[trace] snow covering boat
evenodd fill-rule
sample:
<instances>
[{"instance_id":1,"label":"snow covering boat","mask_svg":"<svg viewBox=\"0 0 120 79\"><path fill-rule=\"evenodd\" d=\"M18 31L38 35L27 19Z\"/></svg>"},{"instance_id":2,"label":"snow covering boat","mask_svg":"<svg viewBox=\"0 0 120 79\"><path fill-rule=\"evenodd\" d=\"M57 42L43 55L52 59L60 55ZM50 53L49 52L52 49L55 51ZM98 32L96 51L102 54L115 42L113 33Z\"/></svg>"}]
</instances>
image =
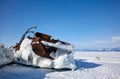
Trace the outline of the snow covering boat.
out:
<instances>
[{"instance_id":1,"label":"snow covering boat","mask_svg":"<svg viewBox=\"0 0 120 79\"><path fill-rule=\"evenodd\" d=\"M49 55L55 59L53 60L52 60L48 58L42 57L34 53L34 50L33 52L31 44L32 40L31 39L25 38L22 43L20 47L20 50L15 52L14 55L14 59L15 61L23 64L28 65L38 66L42 68L52 68L59 69L66 68L74 70L76 67L73 56L73 52L70 50L68 49L73 49L73 48L72 44L71 46L66 46L66 50L64 46L64 49L62 49L62 45L61 47L59 43L56 44L50 43L43 41L43 43L54 47L58 47L58 49L55 53L53 52ZM70 52L71 52L70 54L66 54Z\"/></svg>"},{"instance_id":2,"label":"snow covering boat","mask_svg":"<svg viewBox=\"0 0 120 79\"><path fill-rule=\"evenodd\" d=\"M73 45L59 40L51 39L51 36L43 33L38 32L34 33L34 37L30 37L30 36L26 38L25 35L30 32L32 31L29 31L33 28L37 28L36 27L32 27L28 29L23 35L20 41L16 44L17 45L12 48L14 49L7 49L4 51L8 50L8 51L10 55L9 54L10 58L6 57L7 58L11 60L9 61L10 63L13 59L13 61L27 65L38 66L42 68L50 68L61 69L65 68L75 70L76 68L76 67L73 55L74 46ZM4 55L9 55L4 53L5 54L0 56L3 56L3 61L5 58L5 56ZM1 52L4 52L2 46L0 49ZM1 64L3 64L2 62Z\"/></svg>"}]
</instances>

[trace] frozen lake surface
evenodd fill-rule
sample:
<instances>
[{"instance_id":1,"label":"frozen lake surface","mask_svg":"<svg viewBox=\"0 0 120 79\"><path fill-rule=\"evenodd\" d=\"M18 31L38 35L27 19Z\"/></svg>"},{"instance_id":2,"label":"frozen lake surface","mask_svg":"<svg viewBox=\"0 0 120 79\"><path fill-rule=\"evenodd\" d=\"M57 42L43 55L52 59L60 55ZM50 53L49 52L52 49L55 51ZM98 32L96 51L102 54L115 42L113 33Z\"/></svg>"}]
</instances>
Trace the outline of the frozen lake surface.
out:
<instances>
[{"instance_id":1,"label":"frozen lake surface","mask_svg":"<svg viewBox=\"0 0 120 79\"><path fill-rule=\"evenodd\" d=\"M74 56L77 67L77 69L75 71L63 69L62 70L48 69L41 69L36 67L20 65L21 64L11 64L3 66L0 67L0 79L120 79L120 52L75 52Z\"/></svg>"}]
</instances>

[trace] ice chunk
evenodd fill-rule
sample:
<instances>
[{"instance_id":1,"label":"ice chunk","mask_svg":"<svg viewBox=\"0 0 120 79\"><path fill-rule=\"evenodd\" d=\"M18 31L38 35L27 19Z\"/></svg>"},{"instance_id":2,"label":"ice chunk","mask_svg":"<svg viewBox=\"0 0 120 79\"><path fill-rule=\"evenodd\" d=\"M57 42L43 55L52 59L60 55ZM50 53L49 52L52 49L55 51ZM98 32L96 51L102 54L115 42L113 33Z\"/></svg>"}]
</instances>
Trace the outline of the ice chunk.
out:
<instances>
[{"instance_id":1,"label":"ice chunk","mask_svg":"<svg viewBox=\"0 0 120 79\"><path fill-rule=\"evenodd\" d=\"M53 60L39 56L34 53L32 49L31 42L33 42L29 39L25 38L22 43L20 47L20 50L15 53L14 56L14 60L17 62L28 65L38 66L44 68L54 68L58 69L65 68L73 69L73 71L76 67L75 62L74 64L74 59L72 53L71 53L69 54L65 53L70 51L72 52L72 49L71 50L72 46L70 49L63 45L61 47L60 44L55 44L55 45L51 43L44 42L44 43L51 44L53 46L59 47L58 48L58 49L56 53L52 53L52 56L56 59L54 60ZM62 47L63 46L65 47Z\"/></svg>"}]
</instances>

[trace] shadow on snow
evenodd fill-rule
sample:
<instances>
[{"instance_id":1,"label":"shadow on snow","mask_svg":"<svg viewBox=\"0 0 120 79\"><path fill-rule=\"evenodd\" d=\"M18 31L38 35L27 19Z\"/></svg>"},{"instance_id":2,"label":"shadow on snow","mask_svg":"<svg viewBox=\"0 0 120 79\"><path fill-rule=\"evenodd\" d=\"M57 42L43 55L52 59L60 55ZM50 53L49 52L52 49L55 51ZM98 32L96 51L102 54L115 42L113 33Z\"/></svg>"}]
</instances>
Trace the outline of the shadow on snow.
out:
<instances>
[{"instance_id":1,"label":"shadow on snow","mask_svg":"<svg viewBox=\"0 0 120 79\"><path fill-rule=\"evenodd\" d=\"M79 69L84 69L95 68L101 66L103 64L98 64L90 62L86 62L86 60L84 59L76 59L75 62L78 70Z\"/></svg>"},{"instance_id":2,"label":"shadow on snow","mask_svg":"<svg viewBox=\"0 0 120 79\"><path fill-rule=\"evenodd\" d=\"M26 66L18 64L12 64L14 63L6 65L5 65L1 67L0 68L0 79L44 79L47 72L48 74L50 71L45 69L41 69L36 67L28 66Z\"/></svg>"},{"instance_id":3,"label":"shadow on snow","mask_svg":"<svg viewBox=\"0 0 120 79\"><path fill-rule=\"evenodd\" d=\"M70 71L70 69L44 69L36 67L31 66L27 66L18 64L13 64L15 63L7 65L6 66L0 67L0 78L3 79L44 79L46 74L52 72L57 72ZM86 69L95 68L100 66L103 64L98 64L90 62L86 62L86 60L82 59L76 59L75 61L77 68L76 70L82 69Z\"/></svg>"}]
</instances>

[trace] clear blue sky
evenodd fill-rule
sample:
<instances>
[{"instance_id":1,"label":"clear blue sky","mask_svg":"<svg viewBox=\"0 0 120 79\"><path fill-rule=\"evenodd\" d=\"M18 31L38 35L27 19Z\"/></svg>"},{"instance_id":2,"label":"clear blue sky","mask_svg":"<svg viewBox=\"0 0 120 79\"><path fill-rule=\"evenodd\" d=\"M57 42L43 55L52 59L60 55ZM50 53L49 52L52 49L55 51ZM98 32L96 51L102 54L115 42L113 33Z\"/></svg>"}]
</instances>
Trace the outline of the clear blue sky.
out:
<instances>
[{"instance_id":1,"label":"clear blue sky","mask_svg":"<svg viewBox=\"0 0 120 79\"><path fill-rule=\"evenodd\" d=\"M34 31L37 31L52 35L55 38L57 38L64 41L69 42L80 48L85 48L114 47L120 47L120 0L0 0L0 43L4 43L8 45L8 46L12 45L16 43L20 40L21 35L23 34L26 29L32 26L37 26L38 28Z\"/></svg>"}]
</instances>

